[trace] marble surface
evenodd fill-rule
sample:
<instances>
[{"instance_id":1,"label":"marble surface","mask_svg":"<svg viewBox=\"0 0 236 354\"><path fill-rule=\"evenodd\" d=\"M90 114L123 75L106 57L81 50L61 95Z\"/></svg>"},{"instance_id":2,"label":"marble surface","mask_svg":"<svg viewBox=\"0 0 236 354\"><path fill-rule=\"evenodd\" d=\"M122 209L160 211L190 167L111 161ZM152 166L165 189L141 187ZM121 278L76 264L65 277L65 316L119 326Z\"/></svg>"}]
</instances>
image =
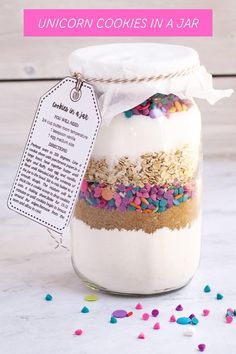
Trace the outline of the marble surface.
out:
<instances>
[{"instance_id":1,"label":"marble surface","mask_svg":"<svg viewBox=\"0 0 236 354\"><path fill-rule=\"evenodd\" d=\"M197 344L202 342L207 344L206 354L236 353L236 320L230 325L225 323L224 314L227 307L236 307L236 284L235 280L236 264L235 252L236 248L236 223L235 219L236 207L236 161L216 160L205 161L204 170L204 199L202 257L198 272L188 286L178 291L166 295L142 298L121 297L99 294L99 301L92 303L86 303L82 297L90 292L74 274L70 259L70 252L63 248L55 248L55 243L44 228L6 209L6 198L15 173L17 161L3 158L1 173L1 187L0 284L0 302L1 306L0 325L0 343L1 353L10 354L47 354L51 353L62 354L105 354L109 353L138 354L170 354L174 353L189 354L197 352ZM109 323L110 314L114 309L123 308L132 310L139 300L147 312L156 307L160 310L159 321L161 325L161 331L154 331L152 327L154 319L145 322L140 319L140 312L135 311L135 316L121 320L115 326ZM176 324L169 324L168 319L179 302L184 306L184 314L196 313L200 321L192 338L183 337L184 327ZM212 313L206 318L200 315L203 308L209 308ZM73 331L81 327L85 333L79 337L73 336ZM83 314L79 311L85 304L90 307L90 314ZM208 282L212 288L211 294L204 294L203 288ZM54 298L52 302L43 301L45 293L51 293ZM220 301L215 300L215 292L222 292L225 298ZM137 334L142 331L146 333L146 340L137 340ZM65 243L69 243L69 238L66 234Z\"/></svg>"}]
</instances>

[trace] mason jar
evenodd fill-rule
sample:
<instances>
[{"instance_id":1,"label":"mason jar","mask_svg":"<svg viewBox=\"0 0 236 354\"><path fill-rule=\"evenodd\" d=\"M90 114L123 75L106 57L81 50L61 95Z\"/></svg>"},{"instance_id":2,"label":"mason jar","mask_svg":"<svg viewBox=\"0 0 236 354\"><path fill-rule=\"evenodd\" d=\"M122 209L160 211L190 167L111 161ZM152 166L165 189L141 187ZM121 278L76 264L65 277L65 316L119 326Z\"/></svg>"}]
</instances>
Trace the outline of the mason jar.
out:
<instances>
[{"instance_id":1,"label":"mason jar","mask_svg":"<svg viewBox=\"0 0 236 354\"><path fill-rule=\"evenodd\" d=\"M140 295L162 293L182 287L190 281L198 267L200 256L201 234L201 115L194 98L202 94L203 80L198 84L200 66L197 53L191 48L150 43L127 43L81 48L70 55L70 69L72 73L79 72L95 86L104 122L98 134L79 194L71 223L72 251L72 263L77 274L89 287L113 293Z\"/></svg>"}]
</instances>

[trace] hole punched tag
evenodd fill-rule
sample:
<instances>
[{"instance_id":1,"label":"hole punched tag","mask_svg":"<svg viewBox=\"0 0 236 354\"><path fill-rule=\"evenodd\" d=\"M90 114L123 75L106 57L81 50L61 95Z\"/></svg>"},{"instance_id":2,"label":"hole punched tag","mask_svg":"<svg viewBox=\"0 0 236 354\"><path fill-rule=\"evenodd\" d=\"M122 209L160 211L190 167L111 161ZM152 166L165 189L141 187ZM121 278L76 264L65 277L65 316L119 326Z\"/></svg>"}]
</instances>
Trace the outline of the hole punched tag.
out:
<instances>
[{"instance_id":1,"label":"hole punched tag","mask_svg":"<svg viewBox=\"0 0 236 354\"><path fill-rule=\"evenodd\" d=\"M37 222L61 235L68 224L77 201L79 191L95 141L102 120L93 86L84 80L81 75L76 73L73 77L67 77L59 82L41 97L34 118L23 154L8 200L8 207L24 216Z\"/></svg>"},{"instance_id":2,"label":"hole punched tag","mask_svg":"<svg viewBox=\"0 0 236 354\"><path fill-rule=\"evenodd\" d=\"M73 77L76 79L76 83L74 88L71 90L70 97L72 101L77 102L80 98L82 93L82 89L81 91L84 81L84 79L83 79L81 74L79 73L74 73Z\"/></svg>"}]
</instances>

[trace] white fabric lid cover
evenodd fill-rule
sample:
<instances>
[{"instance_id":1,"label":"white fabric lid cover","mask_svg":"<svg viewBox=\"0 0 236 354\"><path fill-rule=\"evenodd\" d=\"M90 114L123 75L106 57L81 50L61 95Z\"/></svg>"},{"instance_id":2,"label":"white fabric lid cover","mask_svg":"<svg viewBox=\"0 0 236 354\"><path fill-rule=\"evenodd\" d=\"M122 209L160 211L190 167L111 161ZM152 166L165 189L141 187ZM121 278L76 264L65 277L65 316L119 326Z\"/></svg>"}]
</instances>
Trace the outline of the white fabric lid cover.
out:
<instances>
[{"instance_id":1,"label":"white fabric lid cover","mask_svg":"<svg viewBox=\"0 0 236 354\"><path fill-rule=\"evenodd\" d=\"M200 63L198 54L194 49L182 46L164 44L145 42L147 43L119 43L85 47L72 52L69 58L69 68L71 73L79 73L93 85L97 94L100 107L103 118L103 124L108 124L114 116L137 105L156 93L160 93L167 94L172 93L182 98L190 98L194 97L207 99L212 105L221 98L228 97L232 94L233 90L214 90L212 82L212 77ZM93 78L105 80L114 79L130 80L143 78L142 82L105 83L91 80ZM163 79L145 81L144 78L161 75L173 75L175 76Z\"/></svg>"}]
</instances>

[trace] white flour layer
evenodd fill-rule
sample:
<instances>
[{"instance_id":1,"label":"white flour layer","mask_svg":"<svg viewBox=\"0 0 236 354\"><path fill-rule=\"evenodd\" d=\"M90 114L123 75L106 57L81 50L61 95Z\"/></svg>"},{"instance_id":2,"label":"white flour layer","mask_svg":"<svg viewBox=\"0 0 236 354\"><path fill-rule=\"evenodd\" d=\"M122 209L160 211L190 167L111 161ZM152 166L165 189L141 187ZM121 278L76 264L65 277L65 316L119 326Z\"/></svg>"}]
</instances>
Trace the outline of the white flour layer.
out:
<instances>
[{"instance_id":1,"label":"white flour layer","mask_svg":"<svg viewBox=\"0 0 236 354\"><path fill-rule=\"evenodd\" d=\"M199 264L200 246L201 223L199 218L194 221L190 227L172 230L166 227L158 230L153 234L148 234L143 231L128 231L124 230L120 231L116 229L111 231L92 229L81 220L74 219L72 223L72 255L74 267L81 275L97 285L111 291L130 294L152 294L180 287L189 281L195 272Z\"/></svg>"},{"instance_id":2,"label":"white flour layer","mask_svg":"<svg viewBox=\"0 0 236 354\"><path fill-rule=\"evenodd\" d=\"M129 156L130 159L135 159L144 153L161 152L167 152L174 151L184 145L189 145L190 149L193 150L194 154L198 152L200 142L201 128L201 117L199 109L194 103L189 110L175 113L172 113L170 119L164 116L154 119L141 115L135 115L128 119L121 113L113 119L109 126L102 126L98 134L92 156L96 159L106 158L110 162L114 162L122 156Z\"/></svg>"}]
</instances>

